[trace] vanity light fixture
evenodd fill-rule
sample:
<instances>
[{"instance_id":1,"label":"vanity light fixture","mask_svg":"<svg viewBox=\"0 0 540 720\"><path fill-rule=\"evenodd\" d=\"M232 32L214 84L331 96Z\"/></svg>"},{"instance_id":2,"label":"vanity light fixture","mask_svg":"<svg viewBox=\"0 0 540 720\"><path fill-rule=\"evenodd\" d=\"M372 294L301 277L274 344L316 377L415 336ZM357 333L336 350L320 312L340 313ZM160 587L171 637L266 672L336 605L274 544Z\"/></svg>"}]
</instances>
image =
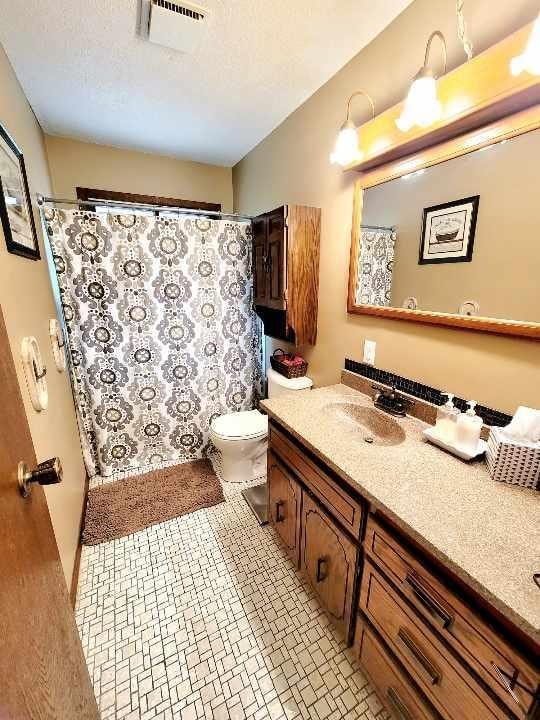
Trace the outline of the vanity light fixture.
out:
<instances>
[{"instance_id":1,"label":"vanity light fixture","mask_svg":"<svg viewBox=\"0 0 540 720\"><path fill-rule=\"evenodd\" d=\"M395 171L400 174L409 173L409 174L422 163L421 157L416 157L401 163L396 166Z\"/></svg>"},{"instance_id":2,"label":"vanity light fixture","mask_svg":"<svg viewBox=\"0 0 540 720\"><path fill-rule=\"evenodd\" d=\"M411 178L419 176L425 173L426 170L427 169L423 168L403 175L401 177L402 180L407 180Z\"/></svg>"},{"instance_id":3,"label":"vanity light fixture","mask_svg":"<svg viewBox=\"0 0 540 720\"><path fill-rule=\"evenodd\" d=\"M468 138L463 142L463 146L468 148L477 146L486 143L500 135L501 131L501 127L496 127L486 131L478 133Z\"/></svg>"},{"instance_id":4,"label":"vanity light fixture","mask_svg":"<svg viewBox=\"0 0 540 720\"><path fill-rule=\"evenodd\" d=\"M336 139L334 149L330 156L330 163L345 166L356 160L358 161L363 157L363 153L359 150L358 132L357 128L350 117L351 105L352 100L358 96L363 96L368 100L372 111L372 119L375 115L375 110L374 103L369 94L364 91L360 90L353 93L348 100L346 119L341 128Z\"/></svg>"},{"instance_id":5,"label":"vanity light fixture","mask_svg":"<svg viewBox=\"0 0 540 720\"><path fill-rule=\"evenodd\" d=\"M513 76L518 76L523 72L527 72L533 75L540 75L540 13L534 24L527 44L522 54L513 58L510 63L511 72Z\"/></svg>"},{"instance_id":6,"label":"vanity light fixture","mask_svg":"<svg viewBox=\"0 0 540 720\"><path fill-rule=\"evenodd\" d=\"M408 93L402 113L396 121L396 125L401 131L406 132L416 125L420 127L425 128L437 121L442 115L442 107L437 95L436 76L428 66L429 56L432 43L436 36L442 42L444 66L442 75L446 73L447 63L447 55L446 44L443 34L437 30L432 33L427 42L423 66L415 76Z\"/></svg>"}]
</instances>

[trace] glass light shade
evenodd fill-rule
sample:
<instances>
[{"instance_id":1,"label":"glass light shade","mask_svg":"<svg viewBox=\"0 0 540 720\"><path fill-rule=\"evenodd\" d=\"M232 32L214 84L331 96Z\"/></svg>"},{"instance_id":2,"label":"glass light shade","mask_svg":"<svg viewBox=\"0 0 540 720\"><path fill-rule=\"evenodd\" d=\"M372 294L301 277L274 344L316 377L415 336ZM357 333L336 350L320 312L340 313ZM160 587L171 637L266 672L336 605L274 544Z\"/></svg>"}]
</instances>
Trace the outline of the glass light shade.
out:
<instances>
[{"instance_id":1,"label":"glass light shade","mask_svg":"<svg viewBox=\"0 0 540 720\"><path fill-rule=\"evenodd\" d=\"M534 24L531 34L524 52L520 55L515 57L511 60L510 67L512 75L517 76L523 72L527 72L533 75L540 75L540 14Z\"/></svg>"},{"instance_id":2,"label":"glass light shade","mask_svg":"<svg viewBox=\"0 0 540 720\"><path fill-rule=\"evenodd\" d=\"M436 81L433 76L425 74L420 74L414 80L409 90L401 116L396 121L397 127L402 131L406 132L416 125L425 128L437 121L442 116L442 106L438 99Z\"/></svg>"},{"instance_id":3,"label":"glass light shade","mask_svg":"<svg viewBox=\"0 0 540 720\"><path fill-rule=\"evenodd\" d=\"M359 149L358 142L358 134L356 128L351 124L347 123L339 131L333 151L330 156L330 162L333 164L338 164L342 166L346 166L355 160L361 159L362 155Z\"/></svg>"}]
</instances>

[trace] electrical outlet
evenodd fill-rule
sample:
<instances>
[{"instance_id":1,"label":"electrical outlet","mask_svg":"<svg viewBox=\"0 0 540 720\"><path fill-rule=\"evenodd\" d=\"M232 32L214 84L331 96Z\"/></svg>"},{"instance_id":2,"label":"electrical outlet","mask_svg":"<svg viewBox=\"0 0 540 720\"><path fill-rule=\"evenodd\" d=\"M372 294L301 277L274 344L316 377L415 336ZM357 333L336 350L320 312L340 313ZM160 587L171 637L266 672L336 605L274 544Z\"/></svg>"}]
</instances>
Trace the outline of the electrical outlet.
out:
<instances>
[{"instance_id":1,"label":"electrical outlet","mask_svg":"<svg viewBox=\"0 0 540 720\"><path fill-rule=\"evenodd\" d=\"M366 364L373 365L375 364L376 342L371 340L364 340L364 346L363 359Z\"/></svg>"}]
</instances>

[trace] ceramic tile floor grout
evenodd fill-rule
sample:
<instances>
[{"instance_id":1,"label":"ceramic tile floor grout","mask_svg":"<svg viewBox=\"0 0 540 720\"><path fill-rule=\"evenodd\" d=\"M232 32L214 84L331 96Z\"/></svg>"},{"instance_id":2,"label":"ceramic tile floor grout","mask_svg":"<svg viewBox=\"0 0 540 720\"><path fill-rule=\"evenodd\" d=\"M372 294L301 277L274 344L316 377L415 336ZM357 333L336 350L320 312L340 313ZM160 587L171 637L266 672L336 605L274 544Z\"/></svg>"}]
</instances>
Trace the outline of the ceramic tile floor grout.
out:
<instances>
[{"instance_id":1,"label":"ceramic tile floor grout","mask_svg":"<svg viewBox=\"0 0 540 720\"><path fill-rule=\"evenodd\" d=\"M226 502L155 526L134 535L97 546L83 547L76 612L76 619L103 720L234 720L249 719L380 720L388 717L352 656L330 624L309 586L295 569L268 526L261 528L240 494L243 485L223 483Z\"/></svg>"}]
</instances>

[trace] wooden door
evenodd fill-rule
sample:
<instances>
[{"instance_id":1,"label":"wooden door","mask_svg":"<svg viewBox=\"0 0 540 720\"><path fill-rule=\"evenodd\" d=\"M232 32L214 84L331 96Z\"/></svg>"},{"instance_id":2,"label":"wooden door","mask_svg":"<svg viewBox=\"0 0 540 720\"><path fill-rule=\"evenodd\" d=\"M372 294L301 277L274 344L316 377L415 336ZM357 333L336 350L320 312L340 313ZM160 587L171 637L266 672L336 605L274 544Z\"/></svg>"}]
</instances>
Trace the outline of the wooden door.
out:
<instances>
[{"instance_id":1,"label":"wooden door","mask_svg":"<svg viewBox=\"0 0 540 720\"><path fill-rule=\"evenodd\" d=\"M286 240L285 229L284 208L282 207L268 214L267 253L267 279L268 285L266 306L271 308L278 309L285 309L286 257Z\"/></svg>"},{"instance_id":2,"label":"wooden door","mask_svg":"<svg viewBox=\"0 0 540 720\"><path fill-rule=\"evenodd\" d=\"M280 537L291 559L298 565L298 539L300 500L300 486L294 478L276 458L270 451L268 457L268 519Z\"/></svg>"},{"instance_id":3,"label":"wooden door","mask_svg":"<svg viewBox=\"0 0 540 720\"><path fill-rule=\"evenodd\" d=\"M68 595L43 489L34 483L27 499L21 496L17 483L17 465L23 459L31 469L36 467L36 459L2 315L0 310L0 719L8 720L99 720L99 715Z\"/></svg>"},{"instance_id":4,"label":"wooden door","mask_svg":"<svg viewBox=\"0 0 540 720\"><path fill-rule=\"evenodd\" d=\"M268 285L267 276L267 230L268 224L266 216L260 216L253 221L252 228L252 241L253 285L254 305L266 306Z\"/></svg>"},{"instance_id":5,"label":"wooden door","mask_svg":"<svg viewBox=\"0 0 540 720\"><path fill-rule=\"evenodd\" d=\"M304 490L302 499L300 561L300 566L322 604L331 616L334 623L343 633L344 637L348 638L351 614L353 588L357 555L356 547L345 535L332 520Z\"/></svg>"}]
</instances>

